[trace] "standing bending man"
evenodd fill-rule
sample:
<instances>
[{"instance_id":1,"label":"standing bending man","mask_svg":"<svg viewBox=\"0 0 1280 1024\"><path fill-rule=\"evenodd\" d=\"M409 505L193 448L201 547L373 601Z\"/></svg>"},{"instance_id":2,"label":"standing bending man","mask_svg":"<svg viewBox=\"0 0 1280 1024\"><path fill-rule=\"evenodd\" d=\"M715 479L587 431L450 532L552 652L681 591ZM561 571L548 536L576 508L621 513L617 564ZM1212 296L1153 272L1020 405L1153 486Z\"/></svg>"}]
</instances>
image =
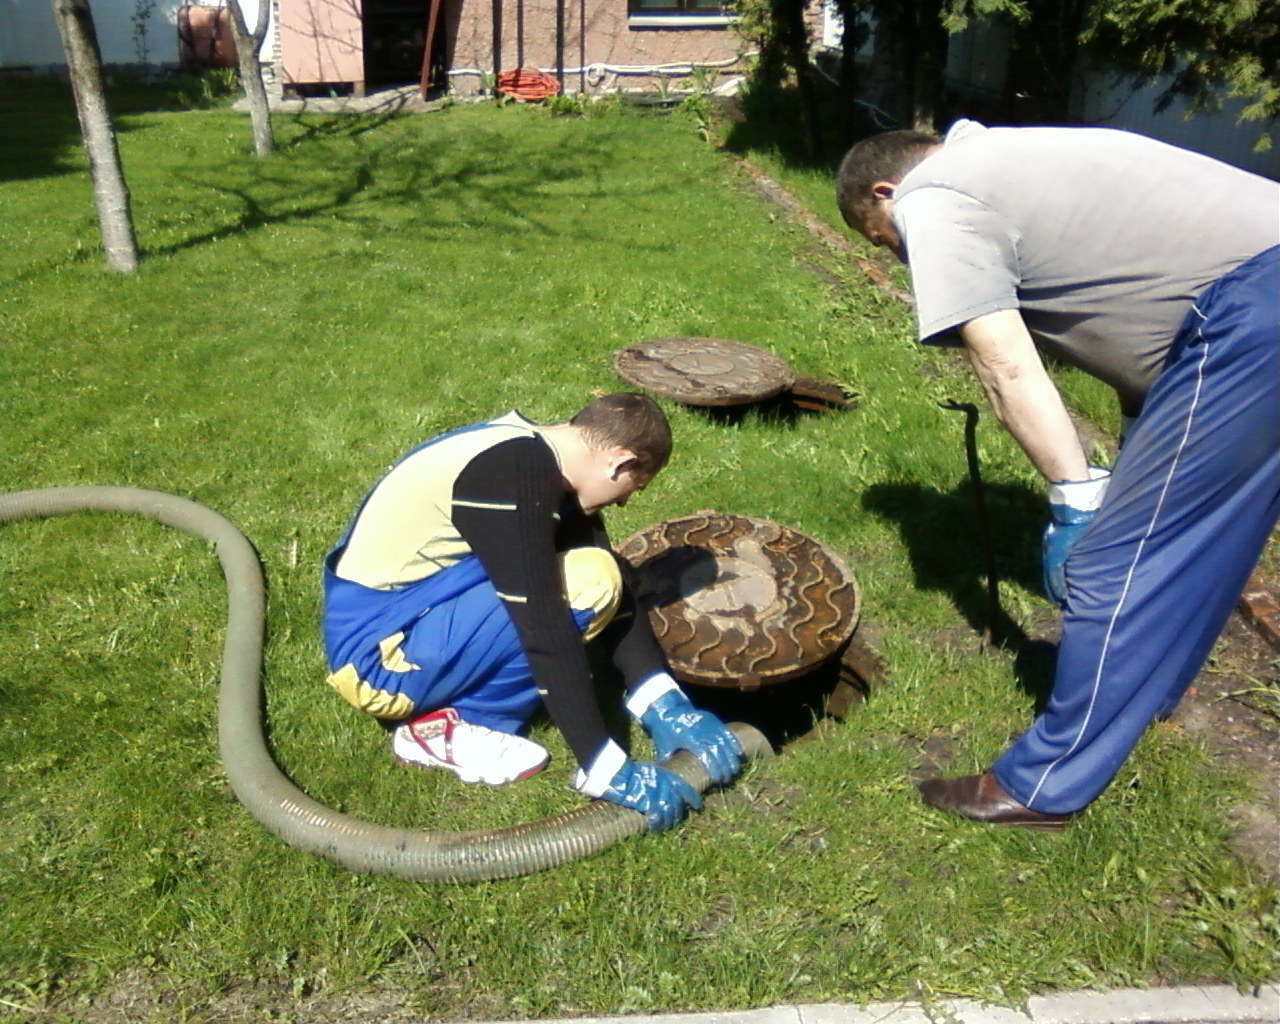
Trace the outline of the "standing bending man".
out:
<instances>
[{"instance_id":1,"label":"standing bending man","mask_svg":"<svg viewBox=\"0 0 1280 1024\"><path fill-rule=\"evenodd\" d=\"M976 821L1056 830L1106 788L1152 719L1171 712L1207 656L1276 521L1280 482L1280 184L1136 134L1092 128L992 128L962 120L941 141L917 132L887 132L854 145L839 171L838 200L845 222L910 265L921 342L961 344L997 415L1047 481L1050 521L1042 544L1046 593L1064 609L1055 682L1046 709L985 773L921 783L925 803ZM1116 389L1122 415L1121 452L1112 472L1089 466L1067 411L1041 360L1043 352L1075 365Z\"/></svg>"},{"instance_id":2,"label":"standing bending man","mask_svg":"<svg viewBox=\"0 0 1280 1024\"><path fill-rule=\"evenodd\" d=\"M452 770L463 782L506 783L538 773L549 759L545 748L517 733L543 702L580 765L572 784L577 791L644 812L653 831L673 826L702 802L691 785L656 763L636 763L610 738L597 700L583 642L605 632L628 692L624 704L652 736L659 760L685 748L700 760L713 783L726 783L738 773L742 753L735 739L715 716L695 709L670 675L643 613L637 613L598 514L608 505L623 505L662 469L671 452L671 432L662 411L645 396L621 393L595 399L566 423L540 427L515 413L438 436L406 454L367 494L324 566L324 637L332 685L350 704L389 723L393 753L404 762Z\"/></svg>"}]
</instances>

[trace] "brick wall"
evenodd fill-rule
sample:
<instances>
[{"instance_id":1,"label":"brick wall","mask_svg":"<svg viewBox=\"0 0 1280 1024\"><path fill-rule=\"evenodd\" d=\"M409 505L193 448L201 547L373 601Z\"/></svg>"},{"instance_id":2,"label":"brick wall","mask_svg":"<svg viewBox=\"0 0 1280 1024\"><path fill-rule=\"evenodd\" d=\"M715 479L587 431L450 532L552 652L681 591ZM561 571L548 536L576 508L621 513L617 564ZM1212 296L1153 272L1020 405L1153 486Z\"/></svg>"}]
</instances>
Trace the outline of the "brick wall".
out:
<instances>
[{"instance_id":1,"label":"brick wall","mask_svg":"<svg viewBox=\"0 0 1280 1024\"><path fill-rule=\"evenodd\" d=\"M561 39L566 92L656 87L658 66L695 63L723 65L721 75L741 74L742 62L738 59L746 44L731 27L701 28L672 28L640 27L630 22L625 0L593 0L589 3L565 3ZM462 0L446 24L450 57L452 88L461 93L477 90L481 82L477 76L458 73L470 70L494 72L496 50L497 71L529 66L553 73L557 65L556 4L540 0ZM499 42L495 49L495 7L499 18Z\"/></svg>"}]
</instances>

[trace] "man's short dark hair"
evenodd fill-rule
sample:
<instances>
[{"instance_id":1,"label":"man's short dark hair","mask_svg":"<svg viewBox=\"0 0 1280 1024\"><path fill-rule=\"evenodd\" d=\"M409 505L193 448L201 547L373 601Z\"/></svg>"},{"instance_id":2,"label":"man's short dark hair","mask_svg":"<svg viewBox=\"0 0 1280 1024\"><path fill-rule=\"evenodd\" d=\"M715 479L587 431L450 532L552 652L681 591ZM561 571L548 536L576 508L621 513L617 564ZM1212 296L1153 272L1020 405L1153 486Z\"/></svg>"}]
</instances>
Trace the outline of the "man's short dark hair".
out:
<instances>
[{"instance_id":1,"label":"man's short dark hair","mask_svg":"<svg viewBox=\"0 0 1280 1024\"><path fill-rule=\"evenodd\" d=\"M842 161L837 176L837 198L839 209L847 222L872 199L872 186L881 181L900 182L907 172L923 159L930 147L938 145L940 140L929 133L912 130L897 130L878 134L862 140L851 148Z\"/></svg>"},{"instance_id":2,"label":"man's short dark hair","mask_svg":"<svg viewBox=\"0 0 1280 1024\"><path fill-rule=\"evenodd\" d=\"M622 392L605 395L594 400L572 417L570 425L579 428L587 444L596 449L619 447L631 451L637 459L636 474L647 479L657 474L668 461L672 448L672 438L669 423L661 408L651 399L641 394Z\"/></svg>"}]
</instances>

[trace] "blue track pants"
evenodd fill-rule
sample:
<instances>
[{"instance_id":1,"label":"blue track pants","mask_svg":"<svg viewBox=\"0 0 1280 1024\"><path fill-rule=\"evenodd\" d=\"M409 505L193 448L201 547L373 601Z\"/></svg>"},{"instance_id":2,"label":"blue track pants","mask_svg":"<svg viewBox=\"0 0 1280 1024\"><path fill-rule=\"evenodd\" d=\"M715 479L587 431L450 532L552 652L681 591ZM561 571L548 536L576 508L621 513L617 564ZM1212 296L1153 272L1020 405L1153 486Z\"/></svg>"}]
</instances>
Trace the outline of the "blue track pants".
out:
<instances>
[{"instance_id":1,"label":"blue track pants","mask_svg":"<svg viewBox=\"0 0 1280 1024\"><path fill-rule=\"evenodd\" d=\"M1114 778L1149 722L1173 709L1208 656L1265 544L1280 511L1280 250L1280 246L1258 255L1214 283L1194 303L1116 463L1105 500L1095 520L1071 552L1066 565L1068 592L1055 678L1047 708L991 768L1000 784L1021 803L1043 813L1072 813L1089 804Z\"/></svg>"}]
</instances>

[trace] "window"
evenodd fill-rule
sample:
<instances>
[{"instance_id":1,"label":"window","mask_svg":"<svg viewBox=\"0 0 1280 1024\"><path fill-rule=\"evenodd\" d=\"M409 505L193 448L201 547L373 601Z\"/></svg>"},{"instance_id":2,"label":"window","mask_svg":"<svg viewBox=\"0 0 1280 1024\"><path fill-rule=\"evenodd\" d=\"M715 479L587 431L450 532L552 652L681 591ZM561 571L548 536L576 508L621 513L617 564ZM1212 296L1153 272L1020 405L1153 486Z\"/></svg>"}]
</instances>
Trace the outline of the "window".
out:
<instances>
[{"instance_id":1,"label":"window","mask_svg":"<svg viewBox=\"0 0 1280 1024\"><path fill-rule=\"evenodd\" d=\"M628 0L629 25L634 27L675 28L716 27L730 25L737 21L737 13L731 8L732 0Z\"/></svg>"}]
</instances>

